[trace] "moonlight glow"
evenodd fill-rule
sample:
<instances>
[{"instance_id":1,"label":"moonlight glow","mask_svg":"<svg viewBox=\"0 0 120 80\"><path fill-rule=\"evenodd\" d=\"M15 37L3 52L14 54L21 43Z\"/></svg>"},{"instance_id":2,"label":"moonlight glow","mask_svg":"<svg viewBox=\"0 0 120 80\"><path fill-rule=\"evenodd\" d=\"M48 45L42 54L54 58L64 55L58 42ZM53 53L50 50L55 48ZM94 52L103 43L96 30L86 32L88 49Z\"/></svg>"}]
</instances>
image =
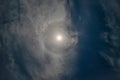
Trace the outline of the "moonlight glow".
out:
<instances>
[{"instance_id":1,"label":"moonlight glow","mask_svg":"<svg viewBox=\"0 0 120 80\"><path fill-rule=\"evenodd\" d=\"M60 42L63 40L63 36L59 34L59 35L56 36L56 40Z\"/></svg>"},{"instance_id":2,"label":"moonlight glow","mask_svg":"<svg viewBox=\"0 0 120 80\"><path fill-rule=\"evenodd\" d=\"M75 33L71 31L68 30L66 26L66 29L64 25L60 25L60 23L55 24L56 23L52 24L49 24L48 28L47 26L43 33L43 39L42 37L45 49L47 49L49 52L54 53L58 53L59 52L60 53L64 51L65 50L70 51L68 50L72 50L69 48L73 48L77 41L77 38ZM61 26L57 26L57 24L58 24Z\"/></svg>"}]
</instances>

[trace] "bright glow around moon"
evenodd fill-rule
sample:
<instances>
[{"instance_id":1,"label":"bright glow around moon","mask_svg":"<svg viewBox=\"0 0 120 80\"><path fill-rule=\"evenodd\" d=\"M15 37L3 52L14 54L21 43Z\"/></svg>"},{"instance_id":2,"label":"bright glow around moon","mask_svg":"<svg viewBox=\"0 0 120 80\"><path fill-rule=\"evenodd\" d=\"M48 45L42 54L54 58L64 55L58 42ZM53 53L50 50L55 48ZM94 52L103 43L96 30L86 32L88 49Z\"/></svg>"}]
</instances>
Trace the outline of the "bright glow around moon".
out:
<instances>
[{"instance_id":1,"label":"bright glow around moon","mask_svg":"<svg viewBox=\"0 0 120 80\"><path fill-rule=\"evenodd\" d=\"M56 38L57 41L62 41L63 40L63 36L61 35L57 35Z\"/></svg>"}]
</instances>

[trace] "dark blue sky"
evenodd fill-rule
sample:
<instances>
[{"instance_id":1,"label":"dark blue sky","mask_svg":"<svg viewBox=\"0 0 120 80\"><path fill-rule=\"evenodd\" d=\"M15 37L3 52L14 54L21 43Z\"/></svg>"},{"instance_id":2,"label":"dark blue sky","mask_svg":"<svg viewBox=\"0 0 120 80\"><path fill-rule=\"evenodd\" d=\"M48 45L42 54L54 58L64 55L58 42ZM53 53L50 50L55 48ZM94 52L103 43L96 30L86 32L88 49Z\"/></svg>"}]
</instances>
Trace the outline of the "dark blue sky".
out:
<instances>
[{"instance_id":1,"label":"dark blue sky","mask_svg":"<svg viewBox=\"0 0 120 80\"><path fill-rule=\"evenodd\" d=\"M101 36L104 32L108 32L109 33L110 31L106 24L107 22L105 20L105 14L104 10L99 1L93 0L75 0L73 1L74 6L71 10L70 8L71 14L71 16L74 24L79 31L83 31L84 34L80 36L79 37L78 50L79 52L76 65L75 67L77 68L76 75L75 74L72 80L117 80L116 75L112 70L110 65L109 64L100 54L101 52L110 47L101 37ZM79 19L79 15L80 17L82 19Z\"/></svg>"}]
</instances>

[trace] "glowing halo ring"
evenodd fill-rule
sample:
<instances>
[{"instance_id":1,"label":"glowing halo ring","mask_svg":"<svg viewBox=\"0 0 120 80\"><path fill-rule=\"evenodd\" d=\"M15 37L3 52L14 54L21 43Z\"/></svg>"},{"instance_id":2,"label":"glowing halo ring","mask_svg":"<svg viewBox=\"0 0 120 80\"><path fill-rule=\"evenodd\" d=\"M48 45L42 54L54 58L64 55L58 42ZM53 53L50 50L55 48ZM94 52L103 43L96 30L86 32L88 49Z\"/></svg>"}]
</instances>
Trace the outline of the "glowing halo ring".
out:
<instances>
[{"instance_id":1,"label":"glowing halo ring","mask_svg":"<svg viewBox=\"0 0 120 80\"><path fill-rule=\"evenodd\" d=\"M43 40L45 48L47 51L50 51L55 53L64 51L68 50L73 47L74 44L76 44L77 38L78 37L71 37L71 34L74 32L70 32L72 33L70 34L69 35L70 31L68 31L67 27L62 23L64 22L59 21L61 22L55 22L50 24L50 23L43 27L45 27L45 28L43 32Z\"/></svg>"}]
</instances>

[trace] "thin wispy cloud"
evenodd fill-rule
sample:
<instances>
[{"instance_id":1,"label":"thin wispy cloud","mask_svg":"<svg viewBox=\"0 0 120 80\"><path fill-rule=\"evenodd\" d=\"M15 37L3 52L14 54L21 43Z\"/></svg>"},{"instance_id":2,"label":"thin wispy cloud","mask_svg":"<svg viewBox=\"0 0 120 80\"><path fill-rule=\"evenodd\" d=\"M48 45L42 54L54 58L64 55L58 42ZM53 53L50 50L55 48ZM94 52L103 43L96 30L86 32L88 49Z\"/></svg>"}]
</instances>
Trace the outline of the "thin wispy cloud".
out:
<instances>
[{"instance_id":1,"label":"thin wispy cloud","mask_svg":"<svg viewBox=\"0 0 120 80\"><path fill-rule=\"evenodd\" d=\"M20 3L20 21L17 26L14 25L18 23L14 23L12 29L11 30L13 29L13 33L16 34L19 39L18 41L23 45L25 46L27 51L19 52L16 54L15 55L23 54L21 55L23 56L19 56L21 60L19 61L24 64L22 64L26 72L26 76L29 75L29 79L30 78L34 80L59 80L63 77L61 76L68 76L72 75L73 70L72 69L72 64L73 64L76 53L75 49L77 42L77 37L78 35L76 31L71 31L70 28L72 29L73 25L72 27L71 17L69 16L70 12L67 12L70 10L67 10L66 6L66 0L39 0L41 1L35 0L36 1L30 0L21 0ZM16 73L18 72L19 74L15 74L16 77L23 77L22 72L21 74L19 73L19 69L22 67L17 68L17 64L14 63L13 67L18 70L14 71L12 71ZM54 35L57 35L58 32L63 38L63 39L61 42L57 41L54 40ZM14 31L14 28L16 28L16 31ZM16 61L18 60L16 59L12 59Z\"/></svg>"}]
</instances>

